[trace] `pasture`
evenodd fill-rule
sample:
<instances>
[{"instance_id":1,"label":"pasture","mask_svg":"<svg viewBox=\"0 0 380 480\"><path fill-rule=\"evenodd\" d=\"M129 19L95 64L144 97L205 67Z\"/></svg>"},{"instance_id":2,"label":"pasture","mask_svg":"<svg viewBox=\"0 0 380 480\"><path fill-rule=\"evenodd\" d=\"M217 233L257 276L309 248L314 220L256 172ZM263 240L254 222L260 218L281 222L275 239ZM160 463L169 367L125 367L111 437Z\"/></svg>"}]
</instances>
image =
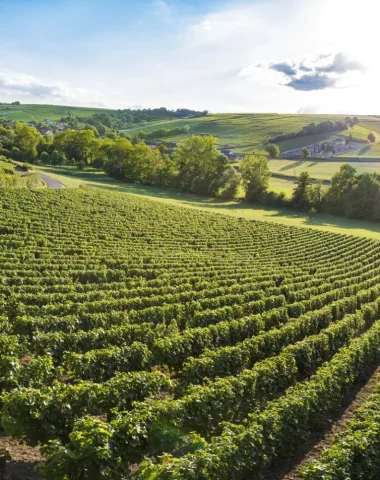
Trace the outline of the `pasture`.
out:
<instances>
[{"instance_id":1,"label":"pasture","mask_svg":"<svg viewBox=\"0 0 380 480\"><path fill-rule=\"evenodd\" d=\"M355 162L331 160L321 161L288 160L276 159L272 159L268 161L269 167L273 173L287 175L295 177L306 171L312 178L324 180L330 180L333 175L338 172L342 165L348 163L360 173L370 173L375 172L380 173L380 154L379 156L379 162L364 162L366 161ZM352 152L350 152L352 157L353 157Z\"/></svg>"}]
</instances>

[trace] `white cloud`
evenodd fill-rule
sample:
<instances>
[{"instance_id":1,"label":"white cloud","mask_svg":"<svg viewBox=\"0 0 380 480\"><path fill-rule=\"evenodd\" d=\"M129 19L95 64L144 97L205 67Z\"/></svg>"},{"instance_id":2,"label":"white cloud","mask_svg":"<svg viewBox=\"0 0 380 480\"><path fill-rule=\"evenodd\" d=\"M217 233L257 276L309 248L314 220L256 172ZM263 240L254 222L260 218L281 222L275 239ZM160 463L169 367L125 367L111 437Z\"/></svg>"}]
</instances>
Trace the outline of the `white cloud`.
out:
<instances>
[{"instance_id":1,"label":"white cloud","mask_svg":"<svg viewBox=\"0 0 380 480\"><path fill-rule=\"evenodd\" d=\"M46 58L35 49L32 55L23 55L15 49L4 48L0 41L0 58L14 72L28 73L33 79L14 74L13 86L0 84L0 89L13 99L21 91L32 101L75 102L82 105L96 103L121 108L128 105L182 107L220 111L265 111L294 112L317 104L319 112L380 113L380 100L372 93L377 90L380 67L375 60L376 32L380 8L376 0L363 0L361 8L368 13L365 20L358 18L357 10L348 8L346 0L270 0L254 2L250 0L233 0L205 14L194 13L188 5L180 10L187 2L148 0L149 11L144 20L150 26L141 34L123 29L94 34L94 41L71 55L72 60L67 62L57 55ZM296 78L313 73L318 65L326 68L334 63L334 56L341 51L348 51L347 59L337 64L340 70L355 66L351 62L355 60L367 67L365 72L350 70L343 74L331 71L318 73L333 76L341 76L333 88L309 91L286 88L278 84L285 84L284 69L278 65L286 61L291 66L296 63L300 71ZM40 72L53 72L56 78L48 79ZM270 64L277 65L277 70L261 68ZM162 28L167 18L171 28ZM46 42L51 48L53 42ZM1 64L0 73L4 71Z\"/></svg>"},{"instance_id":2,"label":"white cloud","mask_svg":"<svg viewBox=\"0 0 380 480\"><path fill-rule=\"evenodd\" d=\"M0 87L7 91L14 91L23 94L27 94L37 96L37 97L54 96L62 97L64 95L64 91L57 85L47 83L39 80L29 75L4 73L0 72Z\"/></svg>"},{"instance_id":3,"label":"white cloud","mask_svg":"<svg viewBox=\"0 0 380 480\"><path fill-rule=\"evenodd\" d=\"M95 90L83 87L74 87L67 84L67 82L61 82L51 81L30 75L2 69L4 70L0 72L0 82L1 96L16 100L21 99L37 103L53 103L75 105L88 105L105 106L104 102L99 102L93 101L93 97L100 93Z\"/></svg>"},{"instance_id":4,"label":"white cloud","mask_svg":"<svg viewBox=\"0 0 380 480\"><path fill-rule=\"evenodd\" d=\"M154 0L152 3L152 5L154 9L156 14L161 15L168 15L172 13L172 8L168 3L163 0Z\"/></svg>"}]
</instances>

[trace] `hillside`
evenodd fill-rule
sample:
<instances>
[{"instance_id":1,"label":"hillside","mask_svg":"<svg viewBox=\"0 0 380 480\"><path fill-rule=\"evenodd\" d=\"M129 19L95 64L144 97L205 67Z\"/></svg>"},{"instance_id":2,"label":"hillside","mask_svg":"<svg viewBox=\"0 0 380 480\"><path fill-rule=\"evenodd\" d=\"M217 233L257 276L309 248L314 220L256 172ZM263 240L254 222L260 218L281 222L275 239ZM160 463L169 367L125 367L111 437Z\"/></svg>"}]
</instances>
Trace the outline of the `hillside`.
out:
<instances>
[{"instance_id":1,"label":"hillside","mask_svg":"<svg viewBox=\"0 0 380 480\"><path fill-rule=\"evenodd\" d=\"M0 190L0 265L2 310L0 341L3 397L2 424L7 434L27 441L31 446L55 441L42 450L46 463L39 470L44 479L61 479L91 474L91 478L124 478L139 469L141 479L222 479L249 478L271 464L275 470L281 456L293 457L315 428L331 418L331 412L350 396L359 379L366 379L380 359L380 298L379 281L380 245L378 241L188 210L124 194L83 188L52 191ZM145 457L159 462L153 466L142 462Z\"/></svg>"},{"instance_id":2,"label":"hillside","mask_svg":"<svg viewBox=\"0 0 380 480\"><path fill-rule=\"evenodd\" d=\"M111 113L114 111L100 108L51 105L40 105L36 104L26 105L10 105L0 104L0 117L4 117L8 119L27 122L32 120L37 121L42 121L46 119L53 120L58 120L62 117L66 117L68 112L72 112L73 116L84 116L82 117L90 116L96 113Z\"/></svg>"},{"instance_id":3,"label":"hillside","mask_svg":"<svg viewBox=\"0 0 380 480\"><path fill-rule=\"evenodd\" d=\"M263 143L274 136L299 130L310 123L318 123L329 120L334 121L345 120L345 115L297 114L211 114L205 117L162 122L141 126L124 131L132 136L142 130L148 133L161 128L170 129L189 125L189 131L183 134L165 137L165 140L180 140L192 135L216 135L219 147L229 147L236 153L246 154L254 152L258 153L263 151ZM372 131L380 133L380 118L371 116L358 116L360 123L348 131L343 131L342 136L352 134L354 138L362 141L367 139L367 135ZM302 147L317 142L326 141L333 136L329 134L325 134L298 138L279 143L281 151L290 150L297 147Z\"/></svg>"},{"instance_id":4,"label":"hillside","mask_svg":"<svg viewBox=\"0 0 380 480\"><path fill-rule=\"evenodd\" d=\"M258 113L246 114L220 114L211 114L201 117L142 122L135 126L122 131L132 136L141 131L148 133L161 129L171 129L189 126L188 132L156 138L168 141L179 141L192 135L215 135L219 148L228 148L237 154L258 153L265 153L264 144L270 137L291 132L298 131L311 123L319 123L325 121L343 121L346 115L307 114L262 114ZM57 120L71 112L72 116L89 117L97 113L106 113L111 114L117 111L97 108L49 105L0 105L0 116L13 120L30 121ZM374 132L380 136L380 118L375 116L358 116L359 123L348 130L339 133L343 136L353 135L354 140L366 143L369 132ZM329 134L320 134L318 135L310 135L279 142L281 152L310 145L316 143L332 140L336 136ZM380 158L380 151L377 144L373 146L363 143L361 147L341 156L355 158Z\"/></svg>"}]
</instances>

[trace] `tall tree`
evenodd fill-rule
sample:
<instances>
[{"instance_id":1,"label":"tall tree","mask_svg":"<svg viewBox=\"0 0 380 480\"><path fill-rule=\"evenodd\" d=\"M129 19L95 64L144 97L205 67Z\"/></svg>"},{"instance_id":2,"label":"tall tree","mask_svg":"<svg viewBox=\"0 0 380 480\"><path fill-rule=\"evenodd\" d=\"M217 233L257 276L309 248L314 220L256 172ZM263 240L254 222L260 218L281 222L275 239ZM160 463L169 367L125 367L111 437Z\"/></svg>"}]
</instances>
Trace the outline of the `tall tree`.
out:
<instances>
[{"instance_id":1,"label":"tall tree","mask_svg":"<svg viewBox=\"0 0 380 480\"><path fill-rule=\"evenodd\" d=\"M355 168L348 164L345 164L341 166L339 171L332 177L330 186L327 191L325 199L326 209L331 213L343 215L347 215L348 213L347 207L349 204L352 191L357 180L356 177L356 172Z\"/></svg>"},{"instance_id":2,"label":"tall tree","mask_svg":"<svg viewBox=\"0 0 380 480\"><path fill-rule=\"evenodd\" d=\"M305 210L309 210L312 204L312 180L308 172L302 172L297 178L295 187L293 191L292 198L292 206L295 208Z\"/></svg>"},{"instance_id":3,"label":"tall tree","mask_svg":"<svg viewBox=\"0 0 380 480\"><path fill-rule=\"evenodd\" d=\"M268 164L267 158L263 156L247 155L241 163L240 167L242 172L242 179L246 194L245 197L247 201L258 201L263 193L267 191L271 174Z\"/></svg>"},{"instance_id":4,"label":"tall tree","mask_svg":"<svg viewBox=\"0 0 380 480\"><path fill-rule=\"evenodd\" d=\"M178 179L178 184L179 188L189 192L207 194L215 196L221 186L219 181L230 164L227 158L217 150L215 137L209 136L193 136L180 143L174 152L173 158L176 163L179 172Z\"/></svg>"},{"instance_id":5,"label":"tall tree","mask_svg":"<svg viewBox=\"0 0 380 480\"><path fill-rule=\"evenodd\" d=\"M43 141L43 137L34 127L28 126L21 122L17 122L15 126L14 131L13 142L14 146L20 150L21 154L21 158L25 160L33 160L37 155L37 147L39 143Z\"/></svg>"},{"instance_id":6,"label":"tall tree","mask_svg":"<svg viewBox=\"0 0 380 480\"><path fill-rule=\"evenodd\" d=\"M93 130L67 130L57 133L54 138L53 148L62 151L69 159L73 158L77 162L83 162L87 165L91 164L93 159L97 157L97 151L100 144L99 138L97 139Z\"/></svg>"},{"instance_id":7,"label":"tall tree","mask_svg":"<svg viewBox=\"0 0 380 480\"><path fill-rule=\"evenodd\" d=\"M301 154L303 159L311 158L309 157L311 156L310 152L307 148L303 148Z\"/></svg>"}]
</instances>

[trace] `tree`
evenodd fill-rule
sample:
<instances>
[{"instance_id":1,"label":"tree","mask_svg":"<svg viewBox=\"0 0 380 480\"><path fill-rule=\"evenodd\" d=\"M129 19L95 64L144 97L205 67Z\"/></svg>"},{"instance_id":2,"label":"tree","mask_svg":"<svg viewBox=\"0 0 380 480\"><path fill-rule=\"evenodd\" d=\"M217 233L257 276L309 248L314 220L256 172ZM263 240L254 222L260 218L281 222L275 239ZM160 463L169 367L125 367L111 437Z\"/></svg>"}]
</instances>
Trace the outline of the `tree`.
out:
<instances>
[{"instance_id":1,"label":"tree","mask_svg":"<svg viewBox=\"0 0 380 480\"><path fill-rule=\"evenodd\" d=\"M242 179L246 194L245 197L247 201L258 201L263 193L267 191L271 174L268 164L267 158L263 156L247 155L241 163Z\"/></svg>"},{"instance_id":2,"label":"tree","mask_svg":"<svg viewBox=\"0 0 380 480\"><path fill-rule=\"evenodd\" d=\"M105 162L103 158L98 157L93 160L92 165L95 168L101 170L104 168L104 164Z\"/></svg>"},{"instance_id":3,"label":"tree","mask_svg":"<svg viewBox=\"0 0 380 480\"><path fill-rule=\"evenodd\" d=\"M372 173L365 173L357 177L357 183L355 187L352 191L349 199L350 203L347 207L346 213L349 217L378 221L380 218L380 176L374 172Z\"/></svg>"},{"instance_id":4,"label":"tree","mask_svg":"<svg viewBox=\"0 0 380 480\"><path fill-rule=\"evenodd\" d=\"M45 151L41 153L40 158L41 162L45 164L49 163L50 161L50 155Z\"/></svg>"},{"instance_id":5,"label":"tree","mask_svg":"<svg viewBox=\"0 0 380 480\"><path fill-rule=\"evenodd\" d=\"M271 144L271 143L267 145L266 150L272 158L275 158L279 156L280 154L280 148L275 144Z\"/></svg>"},{"instance_id":6,"label":"tree","mask_svg":"<svg viewBox=\"0 0 380 480\"><path fill-rule=\"evenodd\" d=\"M309 195L310 202L310 206L317 211L320 211L322 207L322 203L324 195L323 185L322 180L318 180L315 184L310 186Z\"/></svg>"},{"instance_id":7,"label":"tree","mask_svg":"<svg viewBox=\"0 0 380 480\"><path fill-rule=\"evenodd\" d=\"M64 152L58 150L54 150L51 156L51 162L53 166L65 164L67 161L66 157L64 153Z\"/></svg>"},{"instance_id":8,"label":"tree","mask_svg":"<svg viewBox=\"0 0 380 480\"><path fill-rule=\"evenodd\" d=\"M218 197L225 199L234 199L237 195L241 180L241 175L239 175L234 167L231 164L225 171L222 176L220 180L221 180L221 186L218 192Z\"/></svg>"},{"instance_id":9,"label":"tree","mask_svg":"<svg viewBox=\"0 0 380 480\"><path fill-rule=\"evenodd\" d=\"M28 126L21 122L17 122L15 126L14 131L13 143L20 151L21 159L30 161L37 157L37 147L39 143L43 141L42 135L33 127Z\"/></svg>"},{"instance_id":10,"label":"tree","mask_svg":"<svg viewBox=\"0 0 380 480\"><path fill-rule=\"evenodd\" d=\"M302 172L297 178L295 187L293 191L292 198L292 206L295 208L305 210L309 210L311 206L312 201L311 194L311 190L312 180L310 176L307 172Z\"/></svg>"},{"instance_id":11,"label":"tree","mask_svg":"<svg viewBox=\"0 0 380 480\"><path fill-rule=\"evenodd\" d=\"M374 133L372 132L371 131L368 135L367 139L368 137L368 139L371 143L375 143L376 139L376 137Z\"/></svg>"},{"instance_id":12,"label":"tree","mask_svg":"<svg viewBox=\"0 0 380 480\"><path fill-rule=\"evenodd\" d=\"M96 138L93 130L65 130L65 131L57 133L54 138L53 144L53 148L61 151L65 154L67 158L74 158L76 162L83 162L87 165L91 164L93 159L97 157L98 149L100 145L100 140Z\"/></svg>"},{"instance_id":13,"label":"tree","mask_svg":"<svg viewBox=\"0 0 380 480\"><path fill-rule=\"evenodd\" d=\"M157 146L157 150L159 151L161 156L164 157L168 152L168 147L164 144L162 143Z\"/></svg>"},{"instance_id":14,"label":"tree","mask_svg":"<svg viewBox=\"0 0 380 480\"><path fill-rule=\"evenodd\" d=\"M144 143L133 145L124 138L119 138L109 145L106 150L107 158L104 165L104 168L107 174L118 179L134 183L153 184L158 171L162 165L162 160L158 150L153 150Z\"/></svg>"},{"instance_id":15,"label":"tree","mask_svg":"<svg viewBox=\"0 0 380 480\"><path fill-rule=\"evenodd\" d=\"M200 193L215 196L221 187L221 178L229 165L228 158L219 152L216 146L216 139L211 136L192 136L179 144L174 152L173 157L178 169L178 185L180 189L193 193Z\"/></svg>"},{"instance_id":16,"label":"tree","mask_svg":"<svg viewBox=\"0 0 380 480\"><path fill-rule=\"evenodd\" d=\"M309 150L305 147L304 147L301 152L302 158L306 160L308 157L309 159L311 155Z\"/></svg>"},{"instance_id":17,"label":"tree","mask_svg":"<svg viewBox=\"0 0 380 480\"><path fill-rule=\"evenodd\" d=\"M341 215L347 215L349 210L348 207L350 203L350 198L355 184L357 180L356 177L356 172L355 168L348 164L344 164L336 174L332 177L330 186L327 191L325 198L325 207L328 212Z\"/></svg>"}]
</instances>

